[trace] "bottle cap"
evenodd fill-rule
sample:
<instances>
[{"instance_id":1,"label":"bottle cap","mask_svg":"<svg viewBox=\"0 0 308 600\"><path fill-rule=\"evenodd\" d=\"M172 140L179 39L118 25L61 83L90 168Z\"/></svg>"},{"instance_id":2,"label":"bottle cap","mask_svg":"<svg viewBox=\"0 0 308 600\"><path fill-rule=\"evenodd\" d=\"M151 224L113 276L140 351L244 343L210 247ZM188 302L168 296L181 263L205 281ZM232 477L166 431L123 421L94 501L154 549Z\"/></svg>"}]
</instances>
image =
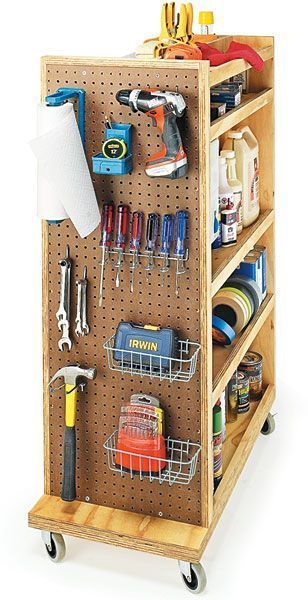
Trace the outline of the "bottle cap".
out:
<instances>
[{"instance_id":1,"label":"bottle cap","mask_svg":"<svg viewBox=\"0 0 308 600\"><path fill-rule=\"evenodd\" d=\"M241 139L243 137L243 133L240 131L236 131L232 130L227 133L228 138L237 139Z\"/></svg>"},{"instance_id":2,"label":"bottle cap","mask_svg":"<svg viewBox=\"0 0 308 600\"><path fill-rule=\"evenodd\" d=\"M213 433L214 435L220 433L222 430L222 410L220 406L219 405L215 405L213 409Z\"/></svg>"},{"instance_id":3,"label":"bottle cap","mask_svg":"<svg viewBox=\"0 0 308 600\"><path fill-rule=\"evenodd\" d=\"M202 25L210 25L214 24L214 16L212 11L203 11L199 12L199 24Z\"/></svg>"},{"instance_id":4,"label":"bottle cap","mask_svg":"<svg viewBox=\"0 0 308 600\"><path fill-rule=\"evenodd\" d=\"M231 150L223 150L220 152L220 156L223 157L225 157L227 159L235 158L235 151Z\"/></svg>"}]
</instances>

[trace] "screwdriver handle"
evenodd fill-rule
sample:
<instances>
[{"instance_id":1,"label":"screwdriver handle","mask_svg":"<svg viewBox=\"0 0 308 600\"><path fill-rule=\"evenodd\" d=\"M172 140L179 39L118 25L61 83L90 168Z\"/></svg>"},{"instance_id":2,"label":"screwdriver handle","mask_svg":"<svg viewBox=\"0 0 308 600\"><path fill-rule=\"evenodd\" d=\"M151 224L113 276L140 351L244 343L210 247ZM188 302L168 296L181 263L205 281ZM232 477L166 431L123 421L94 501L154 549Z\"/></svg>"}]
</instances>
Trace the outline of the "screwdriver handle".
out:
<instances>
[{"instance_id":1,"label":"screwdriver handle","mask_svg":"<svg viewBox=\"0 0 308 600\"><path fill-rule=\"evenodd\" d=\"M173 237L173 216L174 215L170 214L163 215L161 230L161 247L160 252L163 253L168 254L170 253L170 249Z\"/></svg>"},{"instance_id":2,"label":"screwdriver handle","mask_svg":"<svg viewBox=\"0 0 308 600\"><path fill-rule=\"evenodd\" d=\"M187 231L188 212L185 210L177 211L175 218L174 246L174 255L176 256L183 257L185 253L185 246Z\"/></svg>"},{"instance_id":3,"label":"screwdriver handle","mask_svg":"<svg viewBox=\"0 0 308 600\"><path fill-rule=\"evenodd\" d=\"M125 205L119 205L117 209L116 224L116 231L115 248L124 250L126 243L126 238L128 229L129 215L129 207Z\"/></svg>"},{"instance_id":4,"label":"screwdriver handle","mask_svg":"<svg viewBox=\"0 0 308 600\"><path fill-rule=\"evenodd\" d=\"M159 222L159 215L156 213L150 213L148 216L147 224L146 237L146 245L145 250L149 252L154 251L156 246L158 236Z\"/></svg>"},{"instance_id":5,"label":"screwdriver handle","mask_svg":"<svg viewBox=\"0 0 308 600\"><path fill-rule=\"evenodd\" d=\"M143 213L140 211L134 211L132 217L131 232L130 249L131 251L135 251L139 250L141 241L142 231L143 217Z\"/></svg>"},{"instance_id":6,"label":"screwdriver handle","mask_svg":"<svg viewBox=\"0 0 308 600\"><path fill-rule=\"evenodd\" d=\"M103 204L101 215L101 220L100 227L101 233L100 244L99 242L100 247L109 247L111 243L111 236L113 227L114 217L114 205L112 201L108 201Z\"/></svg>"}]
</instances>

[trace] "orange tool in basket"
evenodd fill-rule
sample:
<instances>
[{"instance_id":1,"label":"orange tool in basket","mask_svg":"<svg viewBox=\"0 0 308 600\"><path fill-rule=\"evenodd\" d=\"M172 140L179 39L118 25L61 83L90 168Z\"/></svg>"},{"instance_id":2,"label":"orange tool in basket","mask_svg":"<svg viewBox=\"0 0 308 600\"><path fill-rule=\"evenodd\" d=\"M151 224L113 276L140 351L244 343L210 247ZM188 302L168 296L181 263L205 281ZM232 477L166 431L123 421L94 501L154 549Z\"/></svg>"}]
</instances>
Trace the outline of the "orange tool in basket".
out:
<instances>
[{"instance_id":1,"label":"orange tool in basket","mask_svg":"<svg viewBox=\"0 0 308 600\"><path fill-rule=\"evenodd\" d=\"M119 424L119 430L115 460L117 467L123 470L128 471L131 475L135 474L144 475L157 475L166 467L166 447L163 435L163 412L159 404L159 400L151 396L138 394L134 394L131 398L130 403L121 407L121 414Z\"/></svg>"},{"instance_id":2,"label":"orange tool in basket","mask_svg":"<svg viewBox=\"0 0 308 600\"><path fill-rule=\"evenodd\" d=\"M130 474L157 475L166 467L166 449L165 440L161 434L152 438L142 438L137 435L135 437L130 433L126 433L123 431L119 433L117 445L116 458L115 462L117 467L129 472Z\"/></svg>"}]
</instances>

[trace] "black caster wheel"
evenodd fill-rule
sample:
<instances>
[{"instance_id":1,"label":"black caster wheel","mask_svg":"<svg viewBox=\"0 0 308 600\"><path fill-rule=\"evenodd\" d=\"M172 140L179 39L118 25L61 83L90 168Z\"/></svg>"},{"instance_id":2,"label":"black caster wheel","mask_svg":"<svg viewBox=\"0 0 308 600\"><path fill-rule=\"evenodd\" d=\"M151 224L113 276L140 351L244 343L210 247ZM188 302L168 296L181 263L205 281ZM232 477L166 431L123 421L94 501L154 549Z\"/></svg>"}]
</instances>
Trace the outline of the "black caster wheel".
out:
<instances>
[{"instance_id":1,"label":"black caster wheel","mask_svg":"<svg viewBox=\"0 0 308 600\"><path fill-rule=\"evenodd\" d=\"M199 594L203 592L206 586L207 582L205 571L203 567L200 563L187 563L187 567L189 564L190 570L190 574L187 573L185 568L185 574L180 566L182 580L187 590L194 594Z\"/></svg>"},{"instance_id":2,"label":"black caster wheel","mask_svg":"<svg viewBox=\"0 0 308 600\"><path fill-rule=\"evenodd\" d=\"M261 430L261 433L264 435L269 435L273 433L275 429L275 421L274 417L270 412Z\"/></svg>"},{"instance_id":3,"label":"black caster wheel","mask_svg":"<svg viewBox=\"0 0 308 600\"><path fill-rule=\"evenodd\" d=\"M52 562L57 563L61 562L64 560L66 552L66 548L64 539L62 535L58 533L53 533L43 532L42 536L46 551L49 558Z\"/></svg>"}]
</instances>

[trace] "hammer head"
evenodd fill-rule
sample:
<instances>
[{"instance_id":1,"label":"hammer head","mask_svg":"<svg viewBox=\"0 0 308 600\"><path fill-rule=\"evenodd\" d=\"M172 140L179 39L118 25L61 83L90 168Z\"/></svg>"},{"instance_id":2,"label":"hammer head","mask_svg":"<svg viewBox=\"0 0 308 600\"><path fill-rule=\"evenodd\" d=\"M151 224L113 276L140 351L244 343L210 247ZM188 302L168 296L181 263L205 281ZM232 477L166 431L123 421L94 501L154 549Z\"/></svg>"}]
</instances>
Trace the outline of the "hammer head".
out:
<instances>
[{"instance_id":1,"label":"hammer head","mask_svg":"<svg viewBox=\"0 0 308 600\"><path fill-rule=\"evenodd\" d=\"M78 378L83 377L91 380L95 379L97 373L95 368L84 368L78 364L68 365L58 370L52 378L49 384L51 384L59 377L63 377L66 384L71 384L75 386Z\"/></svg>"}]
</instances>

